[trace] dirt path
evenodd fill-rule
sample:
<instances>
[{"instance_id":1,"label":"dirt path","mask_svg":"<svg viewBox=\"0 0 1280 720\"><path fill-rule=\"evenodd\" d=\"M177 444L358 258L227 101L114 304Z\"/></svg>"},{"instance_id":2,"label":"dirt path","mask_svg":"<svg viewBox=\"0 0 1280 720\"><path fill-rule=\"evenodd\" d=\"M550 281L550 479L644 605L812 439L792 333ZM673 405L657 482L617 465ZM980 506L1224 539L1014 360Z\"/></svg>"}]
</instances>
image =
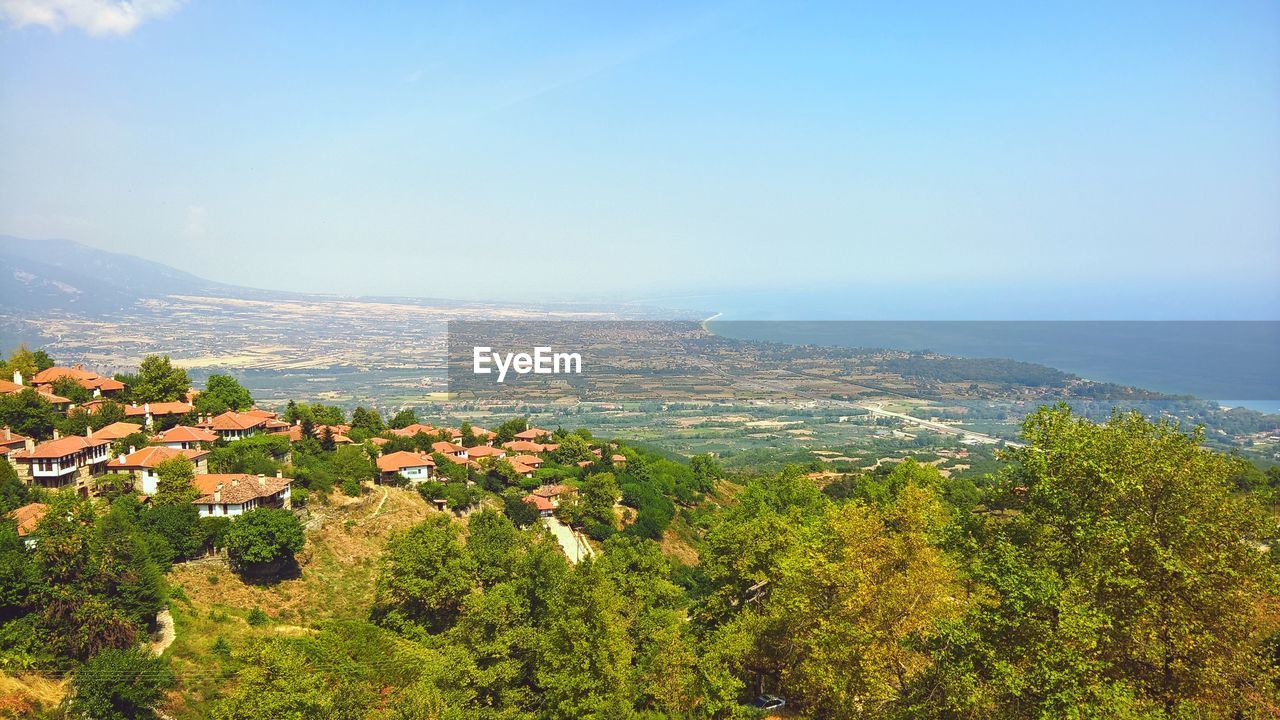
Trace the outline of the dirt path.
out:
<instances>
[{"instance_id":1,"label":"dirt path","mask_svg":"<svg viewBox=\"0 0 1280 720\"><path fill-rule=\"evenodd\" d=\"M166 608L157 614L156 620L159 627L159 639L150 644L151 651L157 656L162 655L164 651L168 649L176 639L176 632L174 622L170 611Z\"/></svg>"}]
</instances>

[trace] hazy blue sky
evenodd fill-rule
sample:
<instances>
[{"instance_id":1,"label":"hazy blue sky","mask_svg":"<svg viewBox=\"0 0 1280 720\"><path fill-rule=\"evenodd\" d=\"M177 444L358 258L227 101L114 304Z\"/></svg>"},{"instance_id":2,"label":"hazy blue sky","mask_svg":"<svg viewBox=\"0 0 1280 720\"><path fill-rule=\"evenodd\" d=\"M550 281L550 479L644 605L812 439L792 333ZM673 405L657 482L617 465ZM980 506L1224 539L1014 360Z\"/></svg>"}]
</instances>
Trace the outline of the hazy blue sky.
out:
<instances>
[{"instance_id":1,"label":"hazy blue sky","mask_svg":"<svg viewBox=\"0 0 1280 720\"><path fill-rule=\"evenodd\" d=\"M1280 318L1280 5L1273 0L1182 2L692 3L331 3L141 0L126 8L105 0L0 0L0 234L65 238L159 260L219 280L298 290L485 298L649 297L760 288L899 292L968 286L1026 290L1045 283L1054 304L1093 303L1115 294L1146 309L1119 315L1147 316L1169 307L1244 307Z\"/></svg>"}]
</instances>

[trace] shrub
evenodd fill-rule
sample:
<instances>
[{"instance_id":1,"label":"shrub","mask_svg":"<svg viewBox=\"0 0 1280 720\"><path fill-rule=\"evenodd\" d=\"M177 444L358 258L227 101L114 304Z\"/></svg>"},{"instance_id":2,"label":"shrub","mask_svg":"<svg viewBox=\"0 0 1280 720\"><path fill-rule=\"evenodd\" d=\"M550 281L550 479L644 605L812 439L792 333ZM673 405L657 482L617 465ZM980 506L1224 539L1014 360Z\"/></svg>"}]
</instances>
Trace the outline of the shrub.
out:
<instances>
[{"instance_id":1,"label":"shrub","mask_svg":"<svg viewBox=\"0 0 1280 720\"><path fill-rule=\"evenodd\" d=\"M232 522L225 539L229 558L237 569L259 571L278 569L279 565L292 560L295 554L302 549L305 540L301 524L291 512L283 509L259 508L244 514Z\"/></svg>"},{"instance_id":2,"label":"shrub","mask_svg":"<svg viewBox=\"0 0 1280 720\"><path fill-rule=\"evenodd\" d=\"M269 620L269 619L265 612L260 608L255 606L247 613L246 620L249 625L255 627L265 625Z\"/></svg>"}]
</instances>

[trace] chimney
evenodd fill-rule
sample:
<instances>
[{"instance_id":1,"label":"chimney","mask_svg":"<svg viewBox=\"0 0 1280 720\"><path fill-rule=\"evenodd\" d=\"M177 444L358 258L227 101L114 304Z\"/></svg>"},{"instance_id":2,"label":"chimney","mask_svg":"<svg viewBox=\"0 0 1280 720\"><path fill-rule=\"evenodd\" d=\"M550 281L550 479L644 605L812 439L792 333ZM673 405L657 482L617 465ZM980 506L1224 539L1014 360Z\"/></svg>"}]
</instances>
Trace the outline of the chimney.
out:
<instances>
[{"instance_id":1,"label":"chimney","mask_svg":"<svg viewBox=\"0 0 1280 720\"><path fill-rule=\"evenodd\" d=\"M136 401L131 403L131 407L136 408L139 406L137 405Z\"/></svg>"},{"instance_id":2,"label":"chimney","mask_svg":"<svg viewBox=\"0 0 1280 720\"><path fill-rule=\"evenodd\" d=\"M265 474L259 474L258 477L259 488L265 488L266 485L265 480Z\"/></svg>"},{"instance_id":3,"label":"chimney","mask_svg":"<svg viewBox=\"0 0 1280 720\"><path fill-rule=\"evenodd\" d=\"M85 436L87 438L91 438L92 436L92 427L87 425L86 427Z\"/></svg>"},{"instance_id":4,"label":"chimney","mask_svg":"<svg viewBox=\"0 0 1280 720\"><path fill-rule=\"evenodd\" d=\"M282 471L278 470L277 470L276 474L276 478L278 479L282 479L283 477Z\"/></svg>"},{"instance_id":5,"label":"chimney","mask_svg":"<svg viewBox=\"0 0 1280 720\"><path fill-rule=\"evenodd\" d=\"M144 410L144 414L150 414L150 412L149 401L148 403L144 403L143 408Z\"/></svg>"},{"instance_id":6,"label":"chimney","mask_svg":"<svg viewBox=\"0 0 1280 720\"><path fill-rule=\"evenodd\" d=\"M24 378L19 370L15 370L13 374L13 382L18 385L23 385Z\"/></svg>"},{"instance_id":7,"label":"chimney","mask_svg":"<svg viewBox=\"0 0 1280 720\"><path fill-rule=\"evenodd\" d=\"M25 449L29 452L34 451L35 447L35 441L29 437L25 439L24 444Z\"/></svg>"},{"instance_id":8,"label":"chimney","mask_svg":"<svg viewBox=\"0 0 1280 720\"><path fill-rule=\"evenodd\" d=\"M124 463L125 459L125 455L124 453L120 453L117 458L117 461L122 464Z\"/></svg>"},{"instance_id":9,"label":"chimney","mask_svg":"<svg viewBox=\"0 0 1280 720\"><path fill-rule=\"evenodd\" d=\"M222 483L218 483L213 494L213 499L215 504L220 503L222 494L223 485Z\"/></svg>"},{"instance_id":10,"label":"chimney","mask_svg":"<svg viewBox=\"0 0 1280 720\"><path fill-rule=\"evenodd\" d=\"M232 487L238 487L238 477L233 477L231 483L232 481Z\"/></svg>"},{"instance_id":11,"label":"chimney","mask_svg":"<svg viewBox=\"0 0 1280 720\"><path fill-rule=\"evenodd\" d=\"M4 437L6 441L11 440L12 438L12 431L8 426L4 426Z\"/></svg>"},{"instance_id":12,"label":"chimney","mask_svg":"<svg viewBox=\"0 0 1280 720\"><path fill-rule=\"evenodd\" d=\"M59 431L55 428L53 431L53 440L57 440L61 438L61 435Z\"/></svg>"},{"instance_id":13,"label":"chimney","mask_svg":"<svg viewBox=\"0 0 1280 720\"><path fill-rule=\"evenodd\" d=\"M133 455L136 451L136 450L135 446L130 446L128 450L128 454Z\"/></svg>"}]
</instances>

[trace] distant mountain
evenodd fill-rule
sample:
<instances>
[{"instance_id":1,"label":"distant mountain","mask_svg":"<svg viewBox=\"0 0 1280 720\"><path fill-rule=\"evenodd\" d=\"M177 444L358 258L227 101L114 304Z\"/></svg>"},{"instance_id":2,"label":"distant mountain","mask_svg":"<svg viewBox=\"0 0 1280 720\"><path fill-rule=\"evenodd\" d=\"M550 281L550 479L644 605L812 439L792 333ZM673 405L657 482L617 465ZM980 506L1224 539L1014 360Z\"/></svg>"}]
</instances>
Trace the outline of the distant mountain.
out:
<instances>
[{"instance_id":1,"label":"distant mountain","mask_svg":"<svg viewBox=\"0 0 1280 720\"><path fill-rule=\"evenodd\" d=\"M68 240L32 240L0 235L0 308L25 311L48 309L75 310L92 316L131 305L139 298L158 297L175 294L194 294L246 298L281 298L292 294L266 291L214 282L169 266L130 255L103 251Z\"/></svg>"}]
</instances>

